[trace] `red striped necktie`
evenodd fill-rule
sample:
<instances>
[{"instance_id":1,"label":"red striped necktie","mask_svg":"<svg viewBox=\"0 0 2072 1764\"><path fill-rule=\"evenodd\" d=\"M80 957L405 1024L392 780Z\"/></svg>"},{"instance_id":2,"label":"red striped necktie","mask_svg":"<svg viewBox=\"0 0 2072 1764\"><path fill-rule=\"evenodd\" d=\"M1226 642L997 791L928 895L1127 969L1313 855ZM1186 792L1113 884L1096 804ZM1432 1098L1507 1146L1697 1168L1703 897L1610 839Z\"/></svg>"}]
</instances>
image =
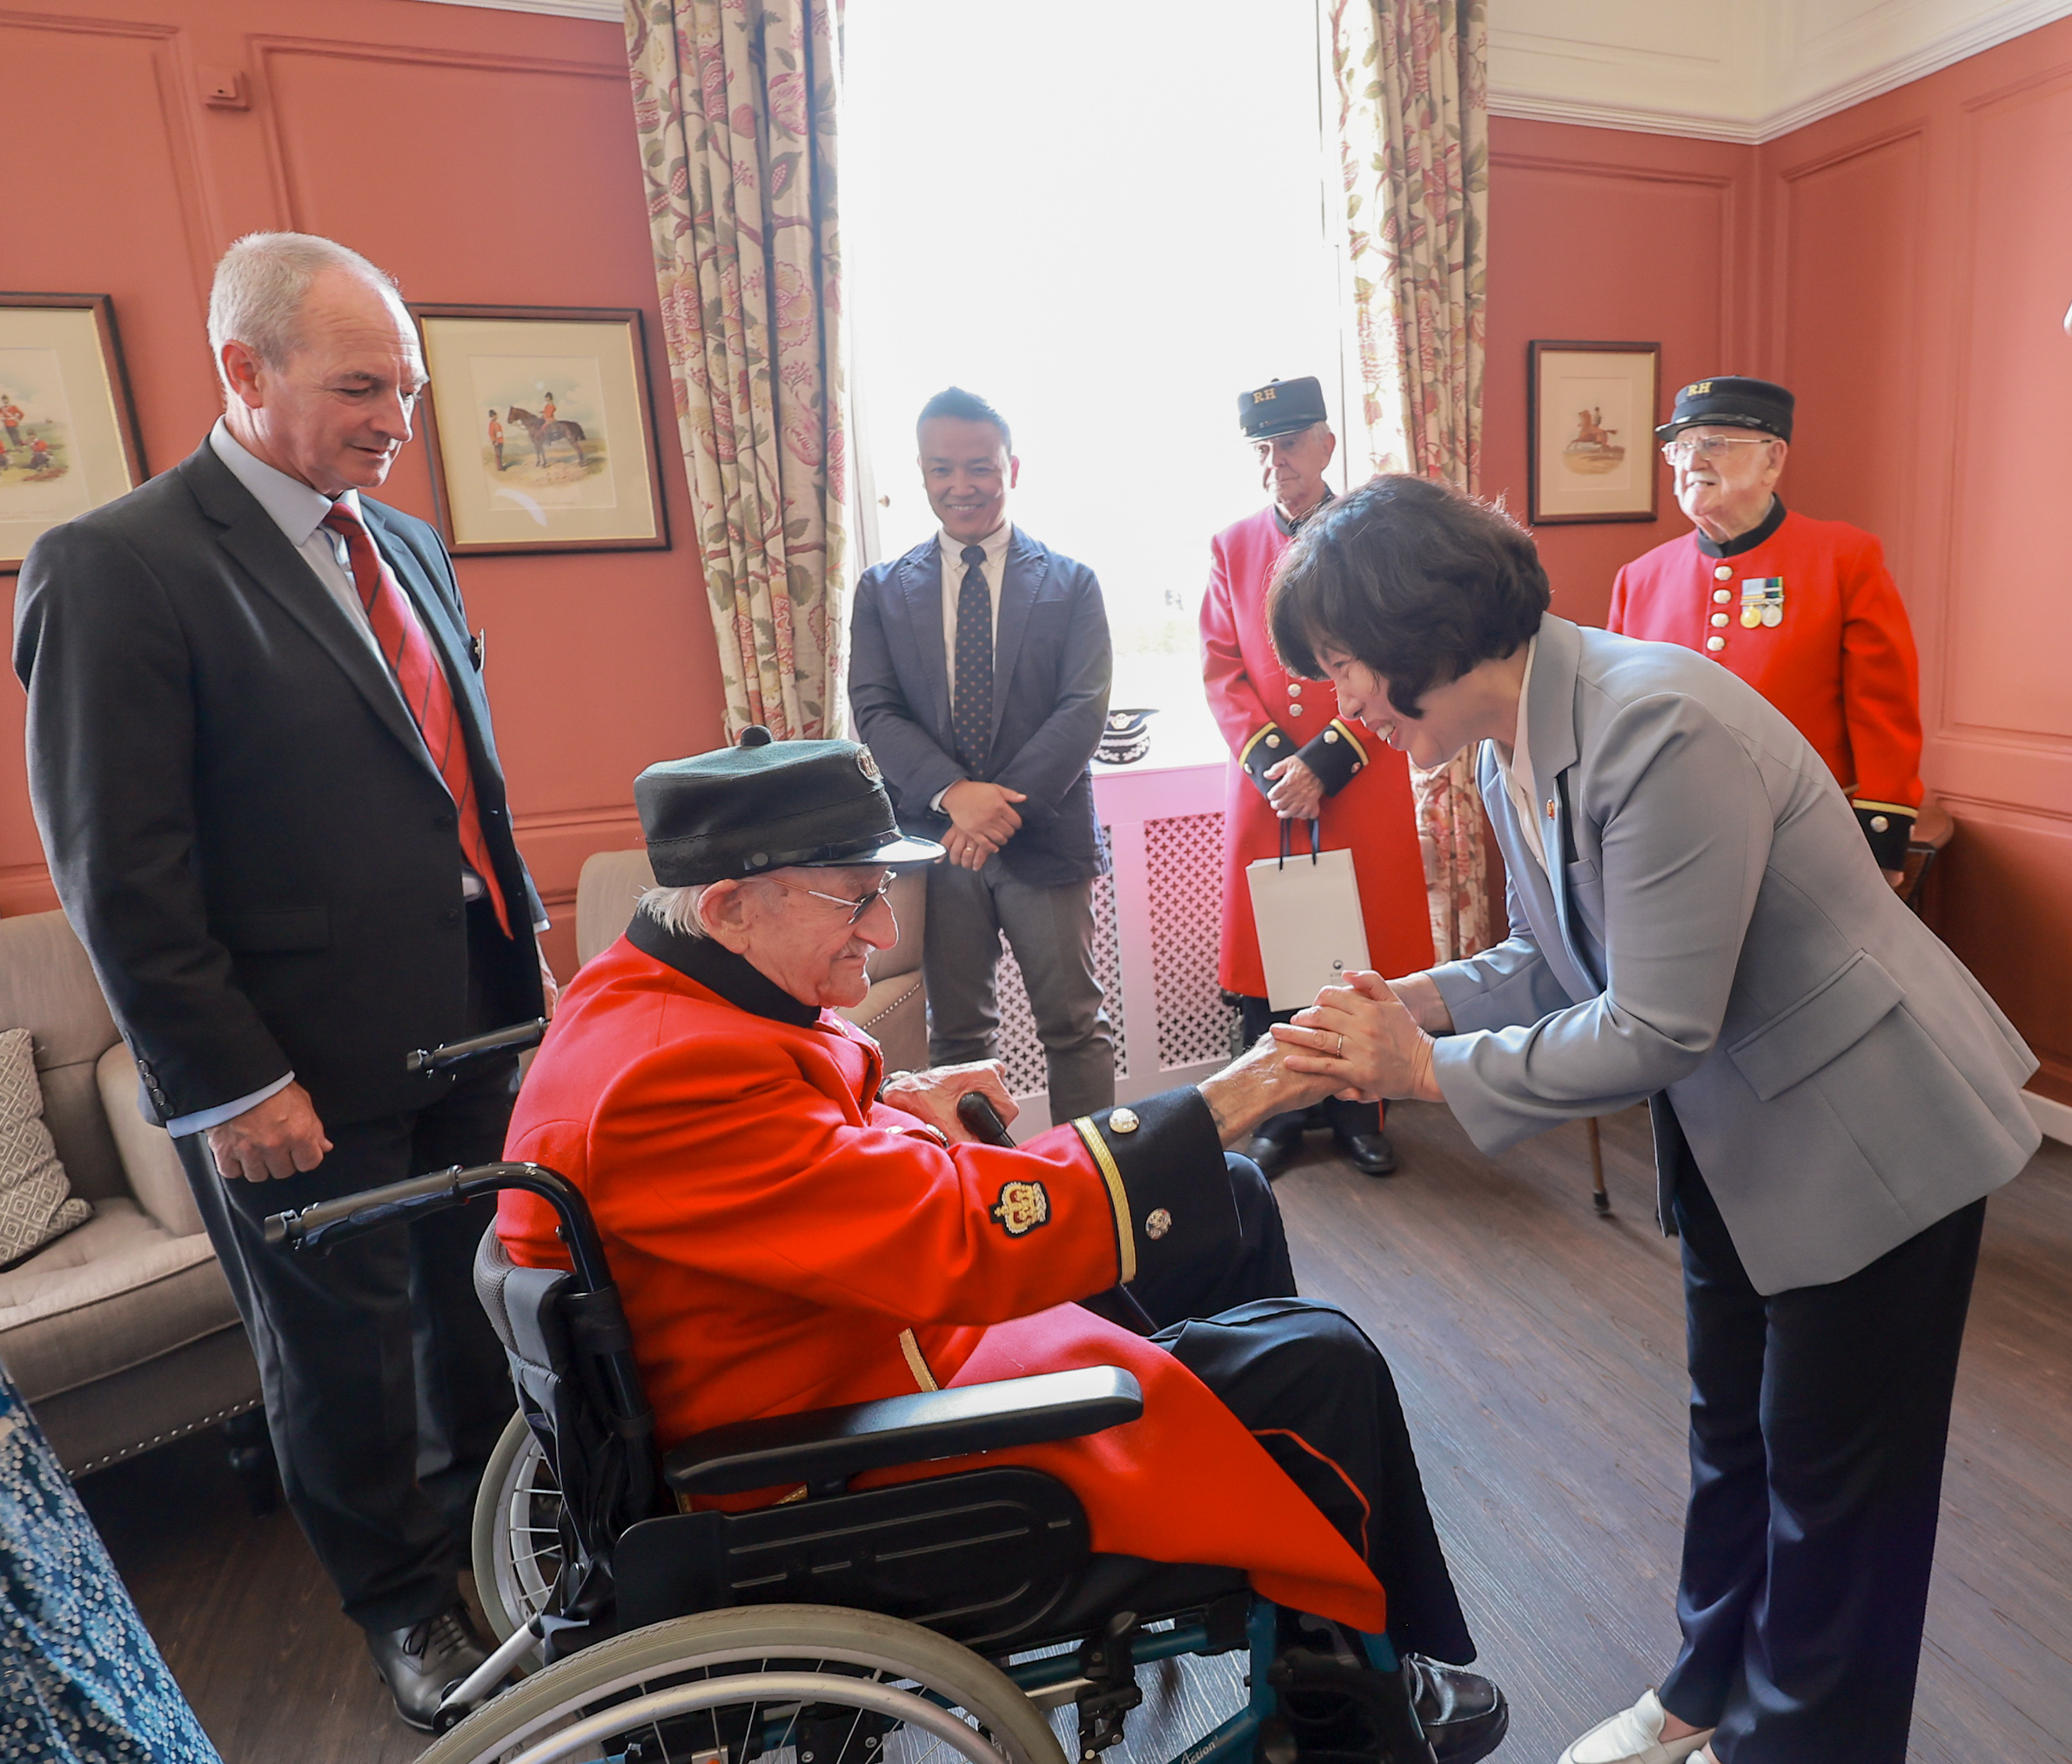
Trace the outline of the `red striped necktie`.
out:
<instances>
[{"instance_id":1,"label":"red striped necktie","mask_svg":"<svg viewBox=\"0 0 2072 1764\"><path fill-rule=\"evenodd\" d=\"M434 654L431 641L357 512L335 502L321 524L345 539L355 585L379 650L390 667L429 754L455 804L461 855L485 883L500 928L510 937L511 922L483 832L465 741L446 675Z\"/></svg>"}]
</instances>

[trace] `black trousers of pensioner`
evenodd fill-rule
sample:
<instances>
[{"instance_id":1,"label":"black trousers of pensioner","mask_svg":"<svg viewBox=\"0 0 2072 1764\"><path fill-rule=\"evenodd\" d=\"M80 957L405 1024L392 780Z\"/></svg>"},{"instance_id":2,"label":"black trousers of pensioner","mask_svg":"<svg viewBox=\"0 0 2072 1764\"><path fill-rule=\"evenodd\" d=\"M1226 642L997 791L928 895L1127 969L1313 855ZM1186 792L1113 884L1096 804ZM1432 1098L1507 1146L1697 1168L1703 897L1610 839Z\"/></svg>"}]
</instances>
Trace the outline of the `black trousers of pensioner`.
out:
<instances>
[{"instance_id":1,"label":"black trousers of pensioner","mask_svg":"<svg viewBox=\"0 0 2072 1764\"><path fill-rule=\"evenodd\" d=\"M1685 1645L1659 1692L1665 1708L1693 1725L1719 1727L1713 1747L1723 1764L1904 1764L1932 1562L1954 1382L1981 1238L1985 1201L1966 1205L1844 1280L1764 1296L1750 1284L1704 1178L1684 1147L1673 1195L1685 1264L1690 1374L1692 1483L1677 1607Z\"/></svg>"},{"instance_id":2,"label":"black trousers of pensioner","mask_svg":"<svg viewBox=\"0 0 2072 1764\"><path fill-rule=\"evenodd\" d=\"M473 1253L495 1214L493 1198L375 1232L325 1252L294 1252L264 1243L264 1218L445 1167L500 1158L515 1092L513 1058L469 1076L423 1110L326 1130L334 1147L316 1170L272 1182L224 1181L218 1174L203 1134L175 1141L254 1350L286 1499L351 1617L372 1631L399 1628L449 1608L459 1598L457 1574L467 1558L475 1494L489 1456L515 1405L504 1353L472 1288ZM471 981L466 1034L481 1033L512 1021L506 1005L487 996L480 977L497 964L473 957L501 933L486 902L468 908Z\"/></svg>"}]
</instances>

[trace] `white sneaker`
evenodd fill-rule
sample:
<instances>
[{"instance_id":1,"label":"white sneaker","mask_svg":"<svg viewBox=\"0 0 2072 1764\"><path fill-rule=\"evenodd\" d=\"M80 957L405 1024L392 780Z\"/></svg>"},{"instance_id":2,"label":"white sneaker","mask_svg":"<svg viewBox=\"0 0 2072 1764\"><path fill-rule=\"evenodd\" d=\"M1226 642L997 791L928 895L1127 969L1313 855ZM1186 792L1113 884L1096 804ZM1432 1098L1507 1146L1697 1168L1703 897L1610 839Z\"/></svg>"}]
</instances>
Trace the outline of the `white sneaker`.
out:
<instances>
[{"instance_id":1,"label":"white sneaker","mask_svg":"<svg viewBox=\"0 0 2072 1764\"><path fill-rule=\"evenodd\" d=\"M1678 1764L1705 1747L1714 1731L1709 1728L1680 1739L1665 1741L1660 1736L1667 1715L1653 1688L1648 1689L1633 1707L1606 1720L1576 1740L1561 1754L1558 1764Z\"/></svg>"}]
</instances>

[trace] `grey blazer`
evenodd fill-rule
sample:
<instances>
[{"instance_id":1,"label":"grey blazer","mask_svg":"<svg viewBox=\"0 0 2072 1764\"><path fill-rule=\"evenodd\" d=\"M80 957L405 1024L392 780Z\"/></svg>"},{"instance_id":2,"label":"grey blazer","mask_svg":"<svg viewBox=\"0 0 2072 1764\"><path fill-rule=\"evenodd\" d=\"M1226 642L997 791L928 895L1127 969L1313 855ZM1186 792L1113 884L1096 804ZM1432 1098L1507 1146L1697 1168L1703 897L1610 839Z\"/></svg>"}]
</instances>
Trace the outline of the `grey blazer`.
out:
<instances>
[{"instance_id":1,"label":"grey blazer","mask_svg":"<svg viewBox=\"0 0 2072 1764\"><path fill-rule=\"evenodd\" d=\"M1526 705L1532 788L1552 882L1526 846L1490 744L1480 753L1479 782L1510 875L1511 937L1486 952L1433 971L1457 1030L1438 1040L1434 1072L1445 1099L1481 1149L1494 1152L1555 1123L1649 1100L1655 1117L1659 1199L1666 1230L1679 1123L1753 1283L1764 1294L1841 1279L2014 1177L2040 1143L2019 1090L2038 1063L1978 983L1894 895L1873 862L1849 807L1819 755L1781 714L1733 674L1692 651L1588 629L1548 614L1542 621Z\"/></svg>"}]
</instances>

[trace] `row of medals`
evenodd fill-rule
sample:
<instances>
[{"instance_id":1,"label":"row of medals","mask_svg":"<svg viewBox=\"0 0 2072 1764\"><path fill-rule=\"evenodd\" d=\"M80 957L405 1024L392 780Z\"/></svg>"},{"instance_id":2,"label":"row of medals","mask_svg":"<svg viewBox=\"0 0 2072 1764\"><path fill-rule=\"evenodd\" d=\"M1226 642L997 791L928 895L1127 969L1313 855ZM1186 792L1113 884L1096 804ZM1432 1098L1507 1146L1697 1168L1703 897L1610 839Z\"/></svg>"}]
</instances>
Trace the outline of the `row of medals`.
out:
<instances>
[{"instance_id":1,"label":"row of medals","mask_svg":"<svg viewBox=\"0 0 2072 1764\"><path fill-rule=\"evenodd\" d=\"M1760 627L1776 627L1782 622L1784 583L1782 577L1742 578L1740 622L1744 628L1753 629Z\"/></svg>"}]
</instances>

